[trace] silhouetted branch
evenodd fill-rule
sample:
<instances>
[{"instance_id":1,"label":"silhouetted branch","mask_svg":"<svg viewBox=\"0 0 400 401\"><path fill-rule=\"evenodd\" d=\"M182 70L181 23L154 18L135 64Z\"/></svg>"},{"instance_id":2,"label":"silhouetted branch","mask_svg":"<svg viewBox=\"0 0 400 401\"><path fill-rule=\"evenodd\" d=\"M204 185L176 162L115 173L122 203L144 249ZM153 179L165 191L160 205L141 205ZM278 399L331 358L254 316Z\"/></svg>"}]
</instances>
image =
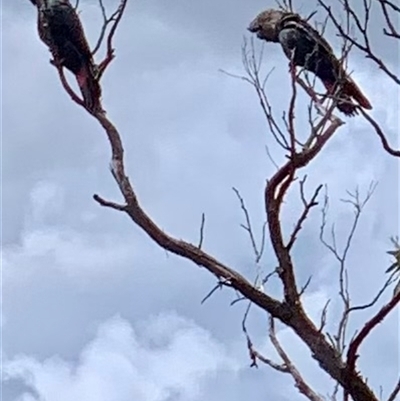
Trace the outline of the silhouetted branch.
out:
<instances>
[{"instance_id":1,"label":"silhouetted branch","mask_svg":"<svg viewBox=\"0 0 400 401\"><path fill-rule=\"evenodd\" d=\"M348 309L348 313L350 313L356 311L368 309L375 305L380 298L386 291L391 284L395 281L395 278L397 275L396 271L395 273L394 271L384 283L372 300L368 303L361 305L353 306Z\"/></svg>"},{"instance_id":2,"label":"silhouetted branch","mask_svg":"<svg viewBox=\"0 0 400 401\"><path fill-rule=\"evenodd\" d=\"M273 244L280 266L280 275L283 281L285 290L285 303L280 302L258 289L237 272L216 259L196 246L184 241L173 238L160 229L141 207L130 181L125 172L122 141L118 131L104 113L96 112L95 117L104 129L110 142L112 154L111 170L126 203L125 211L136 225L143 229L153 241L166 250L183 257L208 270L226 285L230 286L244 297L293 329L308 346L323 369L344 386L348 385L349 379L354 385L351 392L355 401L377 401L369 388L358 375L347 371L340 357L314 325L305 315L298 300L298 296L292 263L289 253L283 243L279 214L281 204L276 204L276 194L280 186L291 174L295 170L305 166L314 158L341 124L341 122L332 122L324 133L317 138L314 145L298 154L278 171L267 184L266 193L266 202L269 230Z\"/></svg>"},{"instance_id":3,"label":"silhouetted branch","mask_svg":"<svg viewBox=\"0 0 400 401\"><path fill-rule=\"evenodd\" d=\"M200 230L200 237L198 247L200 250L202 247L203 242L204 238L204 234L205 220L205 215L203 212L202 215Z\"/></svg>"},{"instance_id":4,"label":"silhouetted branch","mask_svg":"<svg viewBox=\"0 0 400 401\"><path fill-rule=\"evenodd\" d=\"M283 285L284 300L280 301L265 293L261 287L257 287L258 280L253 284L235 270L201 249L202 242L203 220L201 229L200 242L198 246L172 236L162 230L144 210L125 170L124 150L119 131L102 110L89 111L104 129L111 148L111 172L123 198L123 205L108 201L95 194L94 199L101 205L126 213L134 224L139 227L158 245L165 250L182 257L207 270L217 278L218 283L203 300L207 300L218 288L231 287L239 297L235 302L245 299L250 302L245 315L246 318L252 304L256 305L271 316L270 325L270 337L285 365L275 364L255 352L246 330L248 346L253 361L260 360L277 369L291 374L299 390L311 400L320 401L320 397L308 386L279 343L275 335L273 319L277 319L293 330L308 347L313 357L329 375L351 394L354 401L378 401L368 385L355 370L355 364L345 364L340 352L330 344L321 329L317 328L305 312L300 297L303 290L298 291L294 265L290 252L296 236L309 211L305 211L300 217L300 223L289 238L289 246L285 245L286 241L282 226L281 211L284 199L299 171L315 159L343 122L332 114L332 108L323 111L321 118L312 127L306 146L297 146L299 142L294 121L295 116L294 107L297 90L296 85L303 81L292 71L292 99L290 103L286 130L279 125L273 115L271 105L264 90L266 79L262 79L260 73L261 57L257 58L254 52L250 55L243 48L243 62L250 82L255 88L270 129L275 140L287 154L287 160L273 175L266 184L264 197L268 231L279 266L272 274L278 273ZM113 36L124 12L128 0L122 0L113 18L107 40L107 56L99 66L98 79L114 57L112 43ZM82 106L82 102L69 87L61 71L60 76L65 88L75 102ZM320 186L308 203L302 193L304 208L309 210L315 202ZM251 233L250 220L242 199L241 204L245 211L247 232ZM252 234L251 238L253 247L260 254ZM384 317L382 312L378 317L381 321ZM359 345L353 345L356 354ZM364 340L356 338L359 344ZM105 40L105 32L100 41ZM373 321L370 325L378 324Z\"/></svg>"},{"instance_id":5,"label":"silhouetted branch","mask_svg":"<svg viewBox=\"0 0 400 401\"><path fill-rule=\"evenodd\" d=\"M330 303L331 300L329 299L325 304L321 314L319 330L319 332L322 332L326 325L326 321L327 317L328 307Z\"/></svg>"},{"instance_id":6,"label":"silhouetted branch","mask_svg":"<svg viewBox=\"0 0 400 401\"><path fill-rule=\"evenodd\" d=\"M60 79L61 83L65 90L74 102L83 107L90 113L91 113L90 109L87 108L85 103L75 92L70 86L66 78L64 73L63 66L59 64L54 60L51 60L51 64L55 66L58 72Z\"/></svg>"},{"instance_id":7,"label":"silhouetted branch","mask_svg":"<svg viewBox=\"0 0 400 401\"><path fill-rule=\"evenodd\" d=\"M269 336L272 343L275 349L282 360L283 364L286 368L286 372L290 374L293 378L296 386L300 392L302 394L311 401L323 401L323 399L315 393L315 392L305 381L298 370L282 347L278 340L276 335L275 328L274 320L271 316L269 319Z\"/></svg>"},{"instance_id":8,"label":"silhouetted branch","mask_svg":"<svg viewBox=\"0 0 400 401\"><path fill-rule=\"evenodd\" d=\"M301 229L303 224L307 218L311 208L318 205L318 201L317 203L316 200L323 185L319 185L315 191L310 201L306 200L304 192L304 187L306 176L300 182L300 190L301 198L303 205L303 211L299 218L291 235L289 241L287 245L287 249L290 250L294 244L297 236Z\"/></svg>"},{"instance_id":9,"label":"silhouetted branch","mask_svg":"<svg viewBox=\"0 0 400 401\"><path fill-rule=\"evenodd\" d=\"M370 123L375 130L376 133L380 139L384 149L391 155L396 157L400 157L400 150L395 150L391 148L385 135L379 124L369 115L363 110L360 110L365 119Z\"/></svg>"},{"instance_id":10,"label":"silhouetted branch","mask_svg":"<svg viewBox=\"0 0 400 401\"><path fill-rule=\"evenodd\" d=\"M120 211L126 211L126 205L122 205L109 201L106 200L99 196L100 195L95 194L94 196L93 194L93 199L97 202L102 206L107 207Z\"/></svg>"},{"instance_id":11,"label":"silhouetted branch","mask_svg":"<svg viewBox=\"0 0 400 401\"><path fill-rule=\"evenodd\" d=\"M355 369L356 361L360 355L357 354L358 350L362 343L375 327L384 320L387 315L391 312L400 301L400 292L392 298L390 302L385 305L366 323L350 344L347 354L347 363L348 369L352 371Z\"/></svg>"},{"instance_id":12,"label":"silhouetted branch","mask_svg":"<svg viewBox=\"0 0 400 401\"><path fill-rule=\"evenodd\" d=\"M284 244L283 235L280 220L280 211L282 204L283 198L293 179L295 171L307 165L320 151L325 144L342 124L341 120L333 120L324 133L316 138L315 143L309 148L295 154L292 159L282 166L280 170L274 174L267 184L265 191L265 201L268 224L272 244L280 265L279 272L284 285L285 297L286 301L292 306L298 304L298 294L296 282L293 270L293 265L288 250Z\"/></svg>"},{"instance_id":13,"label":"silhouetted branch","mask_svg":"<svg viewBox=\"0 0 400 401\"><path fill-rule=\"evenodd\" d=\"M289 373L287 366L284 364L279 364L275 362L268 358L267 358L258 351L257 351L252 342L247 330L246 323L247 318L251 307L251 303L249 303L246 309L242 322L242 330L245 335L250 358L252 362L250 367L258 367L257 361L260 361L265 364L277 371L284 373Z\"/></svg>"},{"instance_id":14,"label":"silhouetted branch","mask_svg":"<svg viewBox=\"0 0 400 401\"><path fill-rule=\"evenodd\" d=\"M387 400L388 401L395 401L397 396L400 392L400 378L399 378L397 383L391 394L389 396Z\"/></svg>"},{"instance_id":15,"label":"silhouetted branch","mask_svg":"<svg viewBox=\"0 0 400 401\"><path fill-rule=\"evenodd\" d=\"M289 143L283 131L275 119L271 105L265 91L266 84L273 70L273 69L262 79L260 75L260 68L263 55L262 49L257 59L254 44L253 37L250 42L250 50L248 50L248 44L245 39L242 49L242 60L245 71L247 75L247 81L252 85L256 92L262 109L273 137L277 144L281 147L286 150L290 149Z\"/></svg>"},{"instance_id":16,"label":"silhouetted branch","mask_svg":"<svg viewBox=\"0 0 400 401\"><path fill-rule=\"evenodd\" d=\"M384 34L388 36L392 37L396 39L400 39L400 33L395 28L388 9L390 7L395 11L400 14L400 7L396 6L388 1L384 0L378 0L381 6L382 12L384 16L385 20L386 23L389 29L389 32L385 27L383 30Z\"/></svg>"},{"instance_id":17,"label":"silhouetted branch","mask_svg":"<svg viewBox=\"0 0 400 401\"><path fill-rule=\"evenodd\" d=\"M293 5L293 0L282 0L282 2L281 2L278 0L276 2L281 9L286 11L287 10L291 12L295 11L294 10Z\"/></svg>"},{"instance_id":18,"label":"silhouetted branch","mask_svg":"<svg viewBox=\"0 0 400 401\"><path fill-rule=\"evenodd\" d=\"M101 12L103 20L103 24L101 30L98 40L92 51L93 56L100 48L104 39L105 34L108 26L108 24L112 22L112 17L108 18L107 15L105 7L103 3L103 0L98 0L99 5Z\"/></svg>"},{"instance_id":19,"label":"silhouetted branch","mask_svg":"<svg viewBox=\"0 0 400 401\"><path fill-rule=\"evenodd\" d=\"M218 284L202 299L201 304L205 303L215 292L216 290L221 289L222 289L224 285L228 285L229 284L229 280L219 280Z\"/></svg>"},{"instance_id":20,"label":"silhouetted branch","mask_svg":"<svg viewBox=\"0 0 400 401\"><path fill-rule=\"evenodd\" d=\"M343 304L343 309L342 316L339 322L337 333L333 336L335 347L340 353L344 352L347 329L350 314L354 311L363 309L359 307L352 307L349 289L349 283L346 263L348 254L363 211L366 205L370 199L376 187L376 183L372 182L364 198L361 197L357 188L354 193L347 191L349 198L341 200L342 202L350 204L353 208L354 212L354 217L347 235L345 241L342 251L339 251L336 243L335 230L333 226L331 232L332 241L330 244L324 237L326 228L329 199L326 193L322 212L322 220L320 228L320 239L323 245L332 253L339 264L339 295ZM365 308L372 306L385 290L389 284L385 284L378 294L375 301L369 306L364 304Z\"/></svg>"},{"instance_id":21,"label":"silhouetted branch","mask_svg":"<svg viewBox=\"0 0 400 401\"><path fill-rule=\"evenodd\" d=\"M330 19L339 32L341 37L344 38L360 50L366 53L367 57L375 62L379 67L383 71L395 82L400 85L400 77L390 70L386 64L374 52L371 46L368 34L368 29L370 18L370 9L372 5L371 1L363 0L364 10L364 18L362 21L357 13L351 5L349 0L341 0L345 14L353 20L361 35L363 43L360 42L350 35L346 29L344 29L338 18L333 13L331 8L325 0L317 0L320 5L325 9L328 14Z\"/></svg>"},{"instance_id":22,"label":"silhouetted branch","mask_svg":"<svg viewBox=\"0 0 400 401\"><path fill-rule=\"evenodd\" d=\"M103 21L103 25L99 37L98 41L92 53L95 54L100 48L105 39L106 32L109 25L111 26L106 41L106 55L102 62L98 66L98 77L99 81L108 66L114 58L113 38L115 34L117 28L125 11L128 0L121 0L119 6L116 11L112 13L110 17L107 17L104 5L102 0L99 0L99 4L102 11Z\"/></svg>"},{"instance_id":23,"label":"silhouetted branch","mask_svg":"<svg viewBox=\"0 0 400 401\"><path fill-rule=\"evenodd\" d=\"M295 124L294 126L295 118L295 104L297 95L296 78L297 76L295 66L293 60L290 60L289 67L290 71L291 81L291 85L292 93L289 104L288 115L287 129L289 134L290 142L290 150L292 158L296 153L296 143Z\"/></svg>"},{"instance_id":24,"label":"silhouetted branch","mask_svg":"<svg viewBox=\"0 0 400 401\"><path fill-rule=\"evenodd\" d=\"M245 217L246 224L241 224L241 226L249 235L254 254L256 258L255 262L258 264L263 254L265 238L265 223L263 226L262 235L262 239L260 249L257 247L255 236L252 227L250 217L248 210L240 193L235 187L232 188L236 195L240 203L241 208Z\"/></svg>"},{"instance_id":25,"label":"silhouetted branch","mask_svg":"<svg viewBox=\"0 0 400 401\"><path fill-rule=\"evenodd\" d=\"M246 337L247 345L251 361L252 359L251 367L258 367L258 361L259 361L279 372L289 374L294 378L296 388L298 388L299 392L311 401L323 401L323 398L317 395L315 391L307 384L302 376L281 345L276 335L274 321L273 317L269 317L269 337L273 346L282 360L282 363L275 362L261 354L254 346L249 335L245 324L250 308L250 303L244 316L242 323L242 329Z\"/></svg>"}]
</instances>

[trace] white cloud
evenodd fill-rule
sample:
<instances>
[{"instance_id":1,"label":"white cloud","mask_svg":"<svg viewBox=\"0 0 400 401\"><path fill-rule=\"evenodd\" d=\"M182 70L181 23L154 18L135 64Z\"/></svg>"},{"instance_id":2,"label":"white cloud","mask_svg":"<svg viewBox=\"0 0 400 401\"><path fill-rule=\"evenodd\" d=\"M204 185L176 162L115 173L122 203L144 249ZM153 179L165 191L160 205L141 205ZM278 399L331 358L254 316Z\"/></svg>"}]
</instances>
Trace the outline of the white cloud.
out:
<instances>
[{"instance_id":1,"label":"white cloud","mask_svg":"<svg viewBox=\"0 0 400 401\"><path fill-rule=\"evenodd\" d=\"M104 233L87 233L78 231L66 226L49 224L47 220L60 218L65 212L65 192L62 187L55 182L41 180L35 184L30 194L24 229L21 233L21 239L19 244L5 247L2 256L4 278L7 284L27 278L34 274L48 270L57 270L69 277L83 279L101 278L105 274L114 273L133 256L134 252L129 245L129 239L122 241L117 237ZM83 211L80 218L84 222L88 221L87 213Z\"/></svg>"},{"instance_id":2,"label":"white cloud","mask_svg":"<svg viewBox=\"0 0 400 401\"><path fill-rule=\"evenodd\" d=\"M81 278L93 278L102 276L109 273L128 261L132 254L128 244L115 241L110 237L103 237L91 238L73 230L60 228L54 229L37 229L23 233L22 245L10 247L3 252L4 280L13 279L17 280L27 278L32 274L48 270L58 270L67 276Z\"/></svg>"},{"instance_id":3,"label":"white cloud","mask_svg":"<svg viewBox=\"0 0 400 401\"><path fill-rule=\"evenodd\" d=\"M141 323L142 329L134 329L129 322L119 317L112 318L101 325L94 340L84 347L77 363L66 361L56 356L41 361L30 356L22 355L4 363L5 379L20 379L29 387L43 400L50 401L72 401L78 399L84 401L123 401L133 400L160 401L172 399L174 395L185 400L202 399L202 385L214 378L218 372L228 372L234 376L238 371L238 362L229 356L223 345L214 340L206 330L174 314L164 314ZM30 395L20 395L24 401L30 399Z\"/></svg>"}]
</instances>

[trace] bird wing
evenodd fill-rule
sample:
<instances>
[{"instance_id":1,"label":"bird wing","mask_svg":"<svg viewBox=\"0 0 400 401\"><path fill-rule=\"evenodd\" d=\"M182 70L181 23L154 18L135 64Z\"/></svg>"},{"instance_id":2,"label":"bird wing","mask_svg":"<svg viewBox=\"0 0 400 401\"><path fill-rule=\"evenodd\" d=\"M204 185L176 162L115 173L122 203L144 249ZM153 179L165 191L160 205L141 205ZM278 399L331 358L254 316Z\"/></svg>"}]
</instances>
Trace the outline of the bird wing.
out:
<instances>
[{"instance_id":1,"label":"bird wing","mask_svg":"<svg viewBox=\"0 0 400 401\"><path fill-rule=\"evenodd\" d=\"M64 1L52 10L52 14L53 24L57 24L58 28L63 32L65 36L77 49L80 53L90 60L92 57L91 51L84 32L83 26L78 15L76 11L68 1Z\"/></svg>"},{"instance_id":2,"label":"bird wing","mask_svg":"<svg viewBox=\"0 0 400 401\"><path fill-rule=\"evenodd\" d=\"M280 23L280 29L290 28L298 30L303 32L313 42L319 45L329 56L331 60L337 68L344 72L338 59L335 55L333 49L327 41L323 38L321 34L306 21L301 18L298 14L291 14L283 17Z\"/></svg>"}]
</instances>

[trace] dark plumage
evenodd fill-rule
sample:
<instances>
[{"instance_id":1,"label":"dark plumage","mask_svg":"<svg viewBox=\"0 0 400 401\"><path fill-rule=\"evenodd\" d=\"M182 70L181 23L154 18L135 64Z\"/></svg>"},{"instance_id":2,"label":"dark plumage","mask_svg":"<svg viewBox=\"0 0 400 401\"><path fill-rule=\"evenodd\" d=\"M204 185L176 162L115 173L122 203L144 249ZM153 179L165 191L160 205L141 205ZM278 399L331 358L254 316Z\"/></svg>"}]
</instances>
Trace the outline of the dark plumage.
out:
<instances>
[{"instance_id":1,"label":"dark plumage","mask_svg":"<svg viewBox=\"0 0 400 401\"><path fill-rule=\"evenodd\" d=\"M90 49L84 33L83 27L77 13L68 0L30 0L38 8L38 30L41 40L47 45L53 56L54 62L61 65L69 70L75 75L83 97L86 106L91 110L96 110L100 109L101 88L97 79L95 69L96 69Z\"/></svg>"},{"instance_id":2,"label":"dark plumage","mask_svg":"<svg viewBox=\"0 0 400 401\"><path fill-rule=\"evenodd\" d=\"M366 109L372 109L371 104L351 78L347 75L340 62L335 56L333 50L329 44L319 33L297 14L276 10L266 10L258 15L252 22L248 29L252 32L257 33L258 38L268 41L280 43L286 56L291 59L295 66L303 67L307 70L312 72L319 77L331 95L337 90L337 106L340 111L347 115L354 115L357 111L356 105L351 101L354 100L362 107Z\"/></svg>"}]
</instances>

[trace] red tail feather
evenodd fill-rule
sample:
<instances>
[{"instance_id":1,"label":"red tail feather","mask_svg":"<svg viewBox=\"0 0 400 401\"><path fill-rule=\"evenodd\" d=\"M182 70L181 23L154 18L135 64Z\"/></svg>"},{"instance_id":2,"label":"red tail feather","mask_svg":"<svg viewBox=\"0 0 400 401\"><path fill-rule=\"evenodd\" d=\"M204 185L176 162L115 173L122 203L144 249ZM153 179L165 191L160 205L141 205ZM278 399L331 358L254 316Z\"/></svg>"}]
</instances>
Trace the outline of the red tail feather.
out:
<instances>
[{"instance_id":1,"label":"red tail feather","mask_svg":"<svg viewBox=\"0 0 400 401\"><path fill-rule=\"evenodd\" d=\"M90 70L85 66L76 76L84 101L87 107L91 110L97 110L101 108L100 104L101 90L100 86L97 80L93 76Z\"/></svg>"},{"instance_id":2,"label":"red tail feather","mask_svg":"<svg viewBox=\"0 0 400 401\"><path fill-rule=\"evenodd\" d=\"M350 78L348 78L344 84L343 87L343 93L351 97L359 103L359 105L365 109L371 110L372 106L369 101L361 91L354 81Z\"/></svg>"},{"instance_id":3,"label":"red tail feather","mask_svg":"<svg viewBox=\"0 0 400 401\"><path fill-rule=\"evenodd\" d=\"M341 92L338 94L337 107L340 111L347 115L352 116L357 114L357 108L356 104L351 101L354 100L362 107L369 110L373 108L367 98L363 95L361 91L355 83L349 76L344 83ZM334 93L336 85L335 83L328 81L322 81L327 90L330 94Z\"/></svg>"},{"instance_id":4,"label":"red tail feather","mask_svg":"<svg viewBox=\"0 0 400 401\"><path fill-rule=\"evenodd\" d=\"M344 91L338 95L337 102L337 108L346 115L351 116L353 116L357 114L357 110L356 106L351 100L351 96L350 96ZM327 90L328 94L332 94L334 93L336 88L336 84L329 81L323 81L323 83Z\"/></svg>"}]
</instances>

